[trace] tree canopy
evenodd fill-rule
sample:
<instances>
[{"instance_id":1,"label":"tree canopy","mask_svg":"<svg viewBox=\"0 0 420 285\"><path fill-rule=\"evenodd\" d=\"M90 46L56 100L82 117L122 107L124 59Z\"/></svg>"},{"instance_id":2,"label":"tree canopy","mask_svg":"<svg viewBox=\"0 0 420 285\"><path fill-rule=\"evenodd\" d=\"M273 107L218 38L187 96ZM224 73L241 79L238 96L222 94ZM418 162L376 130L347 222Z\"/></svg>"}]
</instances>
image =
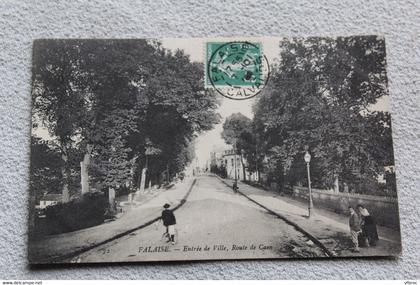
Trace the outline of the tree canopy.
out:
<instances>
[{"instance_id":1,"label":"tree canopy","mask_svg":"<svg viewBox=\"0 0 420 285\"><path fill-rule=\"evenodd\" d=\"M296 183L305 179L303 155L307 147L313 158L311 162L314 184L320 187L329 187L338 175L343 182L354 184L361 180L371 180L384 171L384 166L393 165L393 158L390 115L384 111L373 111L372 107L380 97L387 96L387 89L385 53L385 46L383 38L373 37L352 37L348 38L325 39L313 38L284 40L280 42L280 60L278 65L274 67L269 84L259 97L254 109L254 133L263 140L262 150L269 159L270 170L275 172L280 183Z\"/></svg>"},{"instance_id":2,"label":"tree canopy","mask_svg":"<svg viewBox=\"0 0 420 285\"><path fill-rule=\"evenodd\" d=\"M218 104L214 92L204 90L202 64L194 63L181 51L172 52L163 48L158 41L150 40L38 40L34 44L33 85L33 120L35 128L46 127L51 137L50 143L55 143L57 152L61 155L63 179L80 173L81 169L78 163L70 165L68 161L69 149L77 150L79 160L86 164L86 169L90 169L89 180L92 184L100 185L100 189L115 188L126 185L136 185L142 169L149 157L148 175L153 184L161 182L159 176L168 169L171 177L184 170L194 156L192 145L194 139L200 132L211 129L220 119L216 111ZM60 192L58 184L56 191Z\"/></svg>"}]
</instances>

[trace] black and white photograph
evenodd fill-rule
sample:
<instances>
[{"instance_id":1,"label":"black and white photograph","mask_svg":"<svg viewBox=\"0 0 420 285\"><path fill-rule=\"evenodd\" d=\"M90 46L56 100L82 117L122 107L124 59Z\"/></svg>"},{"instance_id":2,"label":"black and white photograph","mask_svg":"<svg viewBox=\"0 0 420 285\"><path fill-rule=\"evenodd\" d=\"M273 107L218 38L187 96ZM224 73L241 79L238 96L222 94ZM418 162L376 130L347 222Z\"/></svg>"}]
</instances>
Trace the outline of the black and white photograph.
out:
<instances>
[{"instance_id":1,"label":"black and white photograph","mask_svg":"<svg viewBox=\"0 0 420 285\"><path fill-rule=\"evenodd\" d=\"M29 191L28 258L30 264L140 262L211 260L395 257L401 254L401 239L388 86L385 37L376 35L341 37L288 37L180 38L145 39L38 39L33 42L31 128Z\"/></svg>"}]
</instances>

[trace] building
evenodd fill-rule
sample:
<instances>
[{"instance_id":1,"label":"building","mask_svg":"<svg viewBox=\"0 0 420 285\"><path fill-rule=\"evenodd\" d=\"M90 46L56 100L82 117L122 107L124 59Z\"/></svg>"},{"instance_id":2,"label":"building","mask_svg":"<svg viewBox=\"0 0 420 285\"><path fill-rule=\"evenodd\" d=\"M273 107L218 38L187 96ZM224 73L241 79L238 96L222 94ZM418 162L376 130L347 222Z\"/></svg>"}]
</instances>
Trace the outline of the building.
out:
<instances>
[{"instance_id":1,"label":"building","mask_svg":"<svg viewBox=\"0 0 420 285\"><path fill-rule=\"evenodd\" d=\"M226 150L225 152L224 150L222 157L222 161L226 169L227 174L227 178L234 179L235 179L235 168L236 170L236 176L238 180L244 180L243 173L243 169L244 167L240 158L240 155L236 154L235 154L233 150Z\"/></svg>"},{"instance_id":2,"label":"building","mask_svg":"<svg viewBox=\"0 0 420 285\"><path fill-rule=\"evenodd\" d=\"M240 156L239 154L235 154L233 149L226 150L219 152L214 151L210 153L210 168L212 169L215 167L219 169L222 168L226 169L226 177L230 179L235 179L235 168L236 170L237 180L257 181L258 177L257 173L248 171L247 162L245 158ZM245 178L244 175L244 168L245 170ZM236 159L236 165L234 164Z\"/></svg>"},{"instance_id":3,"label":"building","mask_svg":"<svg viewBox=\"0 0 420 285\"><path fill-rule=\"evenodd\" d=\"M247 162L245 158L243 156L241 160L241 155L237 154L235 154L233 149L229 150L224 151L222 158L223 163L226 168L227 173L227 177L231 179L235 179L235 167L236 169L237 180L257 181L258 180L258 176L256 172L252 172L248 171ZM236 161L236 166L235 163L235 159Z\"/></svg>"},{"instance_id":4,"label":"building","mask_svg":"<svg viewBox=\"0 0 420 285\"><path fill-rule=\"evenodd\" d=\"M36 208L40 209L44 209L49 206L57 204L61 202L62 202L62 194L45 194L40 200L39 204Z\"/></svg>"},{"instance_id":5,"label":"building","mask_svg":"<svg viewBox=\"0 0 420 285\"><path fill-rule=\"evenodd\" d=\"M223 159L223 152L218 152L214 151L210 153L210 167L215 166L220 167L224 164Z\"/></svg>"}]
</instances>

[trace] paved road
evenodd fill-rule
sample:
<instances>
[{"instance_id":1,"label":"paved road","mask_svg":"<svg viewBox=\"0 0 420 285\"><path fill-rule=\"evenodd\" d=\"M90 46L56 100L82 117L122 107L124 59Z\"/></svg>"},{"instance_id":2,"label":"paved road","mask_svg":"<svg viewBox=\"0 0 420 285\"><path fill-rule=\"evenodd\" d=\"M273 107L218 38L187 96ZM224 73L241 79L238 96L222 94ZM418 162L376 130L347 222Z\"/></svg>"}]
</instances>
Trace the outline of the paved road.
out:
<instances>
[{"instance_id":1,"label":"paved road","mask_svg":"<svg viewBox=\"0 0 420 285\"><path fill-rule=\"evenodd\" d=\"M73 259L72 262L113 262L136 261L179 260L258 258L315 257L324 256L321 250L302 234L280 219L271 215L239 194L233 194L232 190L215 177L203 175L199 177L186 203L175 212L177 220L178 242L174 245L168 245L161 237L164 230L162 224L158 222L119 239L85 253Z\"/></svg>"}]
</instances>

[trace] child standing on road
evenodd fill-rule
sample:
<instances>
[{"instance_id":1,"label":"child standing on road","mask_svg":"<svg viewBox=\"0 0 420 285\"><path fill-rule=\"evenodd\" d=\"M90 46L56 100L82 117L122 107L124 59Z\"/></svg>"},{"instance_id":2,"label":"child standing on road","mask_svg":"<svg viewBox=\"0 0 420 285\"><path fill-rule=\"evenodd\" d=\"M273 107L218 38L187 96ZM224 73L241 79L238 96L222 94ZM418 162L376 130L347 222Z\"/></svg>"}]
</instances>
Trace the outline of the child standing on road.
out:
<instances>
[{"instance_id":1,"label":"child standing on road","mask_svg":"<svg viewBox=\"0 0 420 285\"><path fill-rule=\"evenodd\" d=\"M349 221L350 230L351 238L354 247L353 250L354 252L358 252L360 251L359 246L358 237L361 232L361 221L359 216L356 212L353 207L350 206L349 209L350 214Z\"/></svg>"},{"instance_id":2,"label":"child standing on road","mask_svg":"<svg viewBox=\"0 0 420 285\"><path fill-rule=\"evenodd\" d=\"M175 215L174 215L172 210L169 209L170 205L166 203L163 207L164 209L162 212L162 219L163 223L166 228L166 232L168 236L168 238L167 242L171 242L174 246L175 242L175 230L176 220Z\"/></svg>"}]
</instances>

